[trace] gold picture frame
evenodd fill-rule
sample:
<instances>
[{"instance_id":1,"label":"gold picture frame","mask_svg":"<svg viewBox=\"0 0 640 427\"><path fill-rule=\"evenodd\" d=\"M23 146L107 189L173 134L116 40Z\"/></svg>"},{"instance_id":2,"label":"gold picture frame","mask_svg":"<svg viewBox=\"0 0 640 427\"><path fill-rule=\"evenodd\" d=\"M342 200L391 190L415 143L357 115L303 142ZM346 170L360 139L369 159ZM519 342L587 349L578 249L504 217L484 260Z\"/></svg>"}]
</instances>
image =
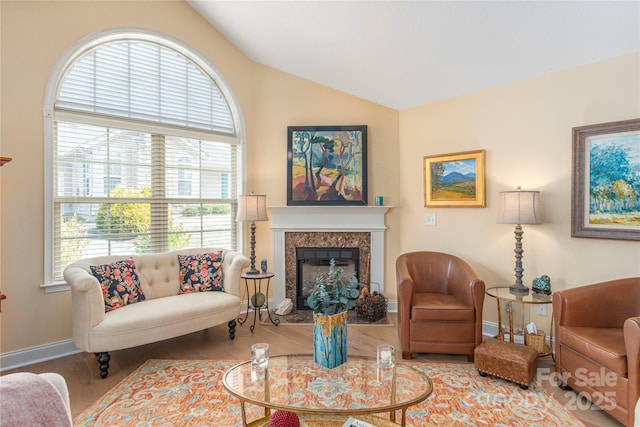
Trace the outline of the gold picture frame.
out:
<instances>
[{"instance_id":1,"label":"gold picture frame","mask_svg":"<svg viewBox=\"0 0 640 427\"><path fill-rule=\"evenodd\" d=\"M486 178L485 169L485 150L463 152L424 157L424 207L486 207L486 199L485 182Z\"/></svg>"}]
</instances>

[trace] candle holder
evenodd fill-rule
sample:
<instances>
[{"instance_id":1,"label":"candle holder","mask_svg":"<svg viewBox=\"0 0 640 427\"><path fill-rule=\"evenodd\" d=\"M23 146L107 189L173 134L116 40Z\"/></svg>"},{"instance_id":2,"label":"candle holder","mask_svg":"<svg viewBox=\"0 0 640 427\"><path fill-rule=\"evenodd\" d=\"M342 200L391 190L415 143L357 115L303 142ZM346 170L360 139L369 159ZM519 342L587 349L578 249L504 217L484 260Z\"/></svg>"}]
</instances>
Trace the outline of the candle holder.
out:
<instances>
[{"instance_id":1,"label":"candle holder","mask_svg":"<svg viewBox=\"0 0 640 427\"><path fill-rule=\"evenodd\" d=\"M256 343L251 346L251 358L252 366L260 368L264 368L268 366L269 352L269 343Z\"/></svg>"},{"instance_id":2,"label":"candle holder","mask_svg":"<svg viewBox=\"0 0 640 427\"><path fill-rule=\"evenodd\" d=\"M394 346L387 344L382 344L377 346L377 363L380 368L390 368L394 367L395 363L394 352Z\"/></svg>"}]
</instances>

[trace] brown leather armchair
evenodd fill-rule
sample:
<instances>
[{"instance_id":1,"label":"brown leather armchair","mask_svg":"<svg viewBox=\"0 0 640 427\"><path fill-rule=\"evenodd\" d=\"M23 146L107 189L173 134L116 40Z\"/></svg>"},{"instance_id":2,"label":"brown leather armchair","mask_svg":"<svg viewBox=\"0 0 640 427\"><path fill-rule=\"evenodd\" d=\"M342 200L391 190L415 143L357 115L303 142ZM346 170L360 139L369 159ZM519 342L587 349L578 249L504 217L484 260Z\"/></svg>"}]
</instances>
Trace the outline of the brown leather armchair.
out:
<instances>
[{"instance_id":1,"label":"brown leather armchair","mask_svg":"<svg viewBox=\"0 0 640 427\"><path fill-rule=\"evenodd\" d=\"M396 259L396 275L398 291L398 330L403 359L411 359L413 352L455 354L467 354L469 361L473 361L474 348L482 342L482 311L485 292L485 284L465 261L453 255L436 252L421 251L402 254Z\"/></svg>"},{"instance_id":2,"label":"brown leather armchair","mask_svg":"<svg viewBox=\"0 0 640 427\"><path fill-rule=\"evenodd\" d=\"M556 326L555 353L555 364L561 388L565 389L572 388L627 426L634 426L634 408L640 394L640 277L620 279L553 292L554 319Z\"/></svg>"}]
</instances>

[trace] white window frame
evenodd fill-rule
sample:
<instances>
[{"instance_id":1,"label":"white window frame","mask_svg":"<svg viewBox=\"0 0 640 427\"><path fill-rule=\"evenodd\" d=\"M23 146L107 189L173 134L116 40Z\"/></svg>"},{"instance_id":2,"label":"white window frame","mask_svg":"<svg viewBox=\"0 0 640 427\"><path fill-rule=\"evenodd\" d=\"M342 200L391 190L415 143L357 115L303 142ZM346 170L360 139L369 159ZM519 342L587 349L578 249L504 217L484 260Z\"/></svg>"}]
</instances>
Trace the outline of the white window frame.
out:
<instances>
[{"instance_id":1,"label":"white window frame","mask_svg":"<svg viewBox=\"0 0 640 427\"><path fill-rule=\"evenodd\" d=\"M183 42L165 34L141 28L127 27L120 27L104 30L85 36L68 49L59 59L52 71L47 82L44 105L44 229L44 275L43 284L39 286L44 289L45 293L66 291L71 288L64 282L56 282L52 280L54 270L53 259L54 237L54 187L53 166L54 154L53 150L54 126L54 106L59 88L66 71L80 56L100 45L111 42L135 39L159 44L177 51L196 64L217 83L222 94L227 100L234 123L236 138L239 142L238 183L238 194L243 194L246 187L246 136L244 119L239 102L229 84L219 71L205 57ZM240 222L237 225L238 249L241 253L244 249L244 228Z\"/></svg>"}]
</instances>

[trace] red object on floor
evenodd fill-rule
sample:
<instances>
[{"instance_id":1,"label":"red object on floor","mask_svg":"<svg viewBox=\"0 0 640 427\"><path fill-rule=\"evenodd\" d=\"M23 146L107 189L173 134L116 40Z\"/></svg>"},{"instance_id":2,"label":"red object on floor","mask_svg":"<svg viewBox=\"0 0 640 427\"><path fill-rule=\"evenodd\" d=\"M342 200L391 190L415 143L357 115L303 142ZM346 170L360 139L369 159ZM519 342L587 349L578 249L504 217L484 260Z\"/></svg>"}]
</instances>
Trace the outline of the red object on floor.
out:
<instances>
[{"instance_id":1,"label":"red object on floor","mask_svg":"<svg viewBox=\"0 0 640 427\"><path fill-rule=\"evenodd\" d=\"M269 422L269 427L300 427L300 422L298 416L294 413L280 410L276 410L271 416Z\"/></svg>"}]
</instances>

